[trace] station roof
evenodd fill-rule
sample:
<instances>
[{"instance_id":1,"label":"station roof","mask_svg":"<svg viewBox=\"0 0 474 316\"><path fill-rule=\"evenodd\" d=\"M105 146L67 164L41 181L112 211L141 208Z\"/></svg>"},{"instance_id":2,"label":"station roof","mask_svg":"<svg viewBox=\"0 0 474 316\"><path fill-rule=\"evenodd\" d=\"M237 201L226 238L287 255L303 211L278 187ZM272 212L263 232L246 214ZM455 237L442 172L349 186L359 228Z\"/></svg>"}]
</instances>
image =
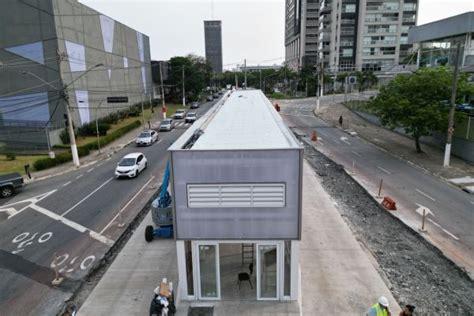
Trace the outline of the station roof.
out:
<instances>
[{"instance_id":1,"label":"station roof","mask_svg":"<svg viewBox=\"0 0 474 316\"><path fill-rule=\"evenodd\" d=\"M197 121L171 146L168 150L180 150L192 136L195 131L201 129L203 133L188 150L254 150L277 149L298 149L302 147L292 133L286 126L278 113L274 108L272 104L260 90L237 90L227 93L216 105Z\"/></svg>"}]
</instances>

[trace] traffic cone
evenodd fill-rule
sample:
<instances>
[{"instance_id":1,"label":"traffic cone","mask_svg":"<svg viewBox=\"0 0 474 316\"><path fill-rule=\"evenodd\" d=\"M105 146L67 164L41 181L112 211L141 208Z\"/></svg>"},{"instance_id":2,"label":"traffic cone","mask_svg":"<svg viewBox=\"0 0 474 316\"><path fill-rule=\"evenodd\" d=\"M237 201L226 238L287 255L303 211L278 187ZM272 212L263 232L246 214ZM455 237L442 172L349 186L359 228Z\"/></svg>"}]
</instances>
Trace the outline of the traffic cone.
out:
<instances>
[{"instance_id":1,"label":"traffic cone","mask_svg":"<svg viewBox=\"0 0 474 316\"><path fill-rule=\"evenodd\" d=\"M317 132L315 131L313 131L312 134L311 140L315 142L318 140Z\"/></svg>"}]
</instances>

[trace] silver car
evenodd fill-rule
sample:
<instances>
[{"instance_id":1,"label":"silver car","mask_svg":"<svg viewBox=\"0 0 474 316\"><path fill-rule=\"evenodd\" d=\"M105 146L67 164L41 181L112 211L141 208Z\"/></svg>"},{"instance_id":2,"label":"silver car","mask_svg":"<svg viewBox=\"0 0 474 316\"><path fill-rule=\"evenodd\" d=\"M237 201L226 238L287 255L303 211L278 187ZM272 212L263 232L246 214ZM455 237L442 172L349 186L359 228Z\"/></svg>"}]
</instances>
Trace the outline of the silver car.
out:
<instances>
[{"instance_id":1,"label":"silver car","mask_svg":"<svg viewBox=\"0 0 474 316\"><path fill-rule=\"evenodd\" d=\"M172 119L163 119L165 120L161 121L159 129L161 131L171 131L174 127L174 123Z\"/></svg>"},{"instance_id":2,"label":"silver car","mask_svg":"<svg viewBox=\"0 0 474 316\"><path fill-rule=\"evenodd\" d=\"M176 119L182 119L184 118L186 113L185 110L176 110L176 111L173 117Z\"/></svg>"}]
</instances>

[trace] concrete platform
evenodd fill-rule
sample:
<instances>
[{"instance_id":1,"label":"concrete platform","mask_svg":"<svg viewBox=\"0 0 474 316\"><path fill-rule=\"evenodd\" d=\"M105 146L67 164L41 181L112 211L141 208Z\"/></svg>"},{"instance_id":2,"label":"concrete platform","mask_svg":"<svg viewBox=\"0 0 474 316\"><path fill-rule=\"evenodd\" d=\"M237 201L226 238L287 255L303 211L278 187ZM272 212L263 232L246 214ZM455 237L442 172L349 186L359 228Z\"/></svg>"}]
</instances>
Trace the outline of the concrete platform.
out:
<instances>
[{"instance_id":1,"label":"concrete platform","mask_svg":"<svg viewBox=\"0 0 474 316\"><path fill-rule=\"evenodd\" d=\"M310 166L305 162L303 180L304 184L303 201L303 235L300 248L301 284L301 298L299 302L267 302L247 300L243 301L229 300L201 302L180 302L177 315L188 315L188 306L214 306L214 315L311 315L326 314L363 315L380 295L385 295L390 301L392 316L401 310L374 265L376 261L363 250L337 210L333 201L323 189ZM144 227L152 222L149 214L92 292L79 311L79 315L147 315L153 291L163 277L167 277L169 281L177 283L177 262L174 240L157 240L147 244L144 239Z\"/></svg>"}]
</instances>

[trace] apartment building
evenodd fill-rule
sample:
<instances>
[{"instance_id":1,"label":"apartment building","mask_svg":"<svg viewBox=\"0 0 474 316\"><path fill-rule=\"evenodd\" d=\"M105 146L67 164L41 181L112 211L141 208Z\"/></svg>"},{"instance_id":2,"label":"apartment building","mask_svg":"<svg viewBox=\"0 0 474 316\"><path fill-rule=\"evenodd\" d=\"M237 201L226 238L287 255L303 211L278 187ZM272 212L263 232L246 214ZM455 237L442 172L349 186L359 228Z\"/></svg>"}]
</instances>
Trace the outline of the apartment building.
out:
<instances>
[{"instance_id":1,"label":"apartment building","mask_svg":"<svg viewBox=\"0 0 474 316\"><path fill-rule=\"evenodd\" d=\"M317 61L318 51L318 34L319 4L320 0L286 0L285 23L285 61L287 66L295 70L301 69L302 67L315 65Z\"/></svg>"},{"instance_id":2,"label":"apartment building","mask_svg":"<svg viewBox=\"0 0 474 316\"><path fill-rule=\"evenodd\" d=\"M215 20L211 21L204 21L205 39L205 48L206 60L211 66L214 73L222 73L223 69L222 43L222 34L221 21Z\"/></svg>"},{"instance_id":3,"label":"apartment building","mask_svg":"<svg viewBox=\"0 0 474 316\"><path fill-rule=\"evenodd\" d=\"M418 0L322 0L320 4L319 13L318 61L325 69L331 72L350 71L356 70L382 72L390 71L395 68L401 63L406 63L412 46L408 42L408 30L416 24L417 20Z\"/></svg>"}]
</instances>

